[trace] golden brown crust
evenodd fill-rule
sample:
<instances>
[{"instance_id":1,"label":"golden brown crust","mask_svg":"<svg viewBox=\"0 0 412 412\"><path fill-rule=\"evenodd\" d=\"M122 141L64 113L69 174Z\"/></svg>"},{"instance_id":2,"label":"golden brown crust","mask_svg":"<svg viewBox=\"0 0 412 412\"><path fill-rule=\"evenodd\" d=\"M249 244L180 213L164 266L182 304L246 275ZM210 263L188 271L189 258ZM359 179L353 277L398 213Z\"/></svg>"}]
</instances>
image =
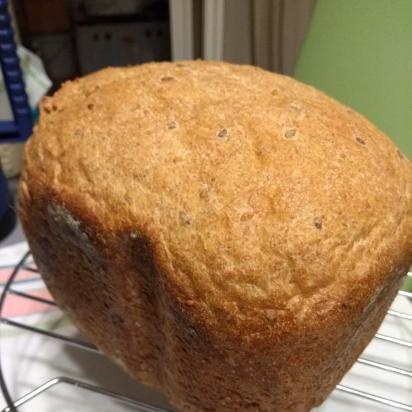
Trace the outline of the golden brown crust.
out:
<instances>
[{"instance_id":1,"label":"golden brown crust","mask_svg":"<svg viewBox=\"0 0 412 412\"><path fill-rule=\"evenodd\" d=\"M363 117L316 90L287 77L269 73L253 67L201 61L153 64L121 69L108 69L68 84L42 104L40 122L27 146L20 209L23 224L35 257L54 296L97 345L120 362L134 377L163 390L175 404L188 411L305 411L322 401L351 365L376 330L412 258L412 170L410 161L380 132Z\"/></svg>"}]
</instances>

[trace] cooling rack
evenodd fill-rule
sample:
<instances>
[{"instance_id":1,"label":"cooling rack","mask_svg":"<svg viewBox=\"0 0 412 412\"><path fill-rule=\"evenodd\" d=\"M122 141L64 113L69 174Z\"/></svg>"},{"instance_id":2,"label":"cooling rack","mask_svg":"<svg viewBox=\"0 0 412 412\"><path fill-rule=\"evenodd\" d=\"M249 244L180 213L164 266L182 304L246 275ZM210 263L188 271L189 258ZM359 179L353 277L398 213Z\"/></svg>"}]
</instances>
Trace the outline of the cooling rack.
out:
<instances>
[{"instance_id":1,"label":"cooling rack","mask_svg":"<svg viewBox=\"0 0 412 412\"><path fill-rule=\"evenodd\" d=\"M108 397L125 404L139 412L169 412L165 409L161 409L124 395L83 381L69 376L58 376L39 385L33 390L16 400L13 399L5 379L1 359L1 350L0 353L0 388L8 406L1 412L19 412L20 407L29 403L43 393L52 391L57 386L68 386L88 391L103 397ZM39 334L89 352L100 353L98 349L88 342L17 321L3 316L6 298L12 295L16 295L22 298L52 306L56 306L54 301L15 289L13 285L15 279L21 270L30 271L38 273L37 269L29 263L30 252L27 252L13 270L4 287L0 297L0 323L31 333ZM336 390L347 395L369 401L373 411L373 403L389 407L393 410L412 411L412 406L377 394L350 386L338 384ZM411 371L361 356L356 363L364 366L407 378L412 380L412 371ZM377 333L374 340L383 341L393 346L409 350L412 356L412 342L398 337ZM412 324L412 313L390 309L387 316L399 319ZM412 292L398 291L399 295L409 299L412 307ZM412 279L412 271L407 276Z\"/></svg>"}]
</instances>

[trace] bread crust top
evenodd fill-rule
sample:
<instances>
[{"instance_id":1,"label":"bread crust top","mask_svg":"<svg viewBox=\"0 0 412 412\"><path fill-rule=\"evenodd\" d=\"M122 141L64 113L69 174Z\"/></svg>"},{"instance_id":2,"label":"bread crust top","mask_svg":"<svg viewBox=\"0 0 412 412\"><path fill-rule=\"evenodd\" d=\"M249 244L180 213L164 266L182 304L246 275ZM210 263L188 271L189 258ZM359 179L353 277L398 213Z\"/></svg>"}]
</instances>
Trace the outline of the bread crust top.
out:
<instances>
[{"instance_id":1,"label":"bread crust top","mask_svg":"<svg viewBox=\"0 0 412 412\"><path fill-rule=\"evenodd\" d=\"M146 248L144 253L183 312L213 339L240 341L251 345L301 329L316 330L334 322L347 323L372 298L389 273L405 271L412 259L412 164L386 136L360 115L317 90L291 78L252 67L216 62L193 61L173 63L154 63L125 68L110 68L65 84L54 96L43 101L40 120L27 146L21 190L24 196L48 195L51 205L60 207L79 224L92 242L104 242L106 236L135 238Z\"/></svg>"}]
</instances>

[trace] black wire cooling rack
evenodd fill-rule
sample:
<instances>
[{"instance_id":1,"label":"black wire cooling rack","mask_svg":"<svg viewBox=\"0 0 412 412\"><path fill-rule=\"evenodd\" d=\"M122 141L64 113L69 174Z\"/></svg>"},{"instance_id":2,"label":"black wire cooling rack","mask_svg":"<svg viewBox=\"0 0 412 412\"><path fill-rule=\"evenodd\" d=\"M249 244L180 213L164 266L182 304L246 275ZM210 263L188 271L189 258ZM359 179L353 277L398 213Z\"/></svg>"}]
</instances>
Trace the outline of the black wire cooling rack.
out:
<instances>
[{"instance_id":1,"label":"black wire cooling rack","mask_svg":"<svg viewBox=\"0 0 412 412\"><path fill-rule=\"evenodd\" d=\"M66 376L58 376L40 385L19 399L14 400L5 381L1 358L1 345L0 347L0 387L7 404L6 408L1 412L18 412L20 406L28 403L43 393L51 390L58 385L61 386L66 385L92 392L100 396L109 397L133 407L139 412L170 412L165 409L161 409L112 391ZM62 342L89 352L100 353L98 349L89 343L81 340L12 320L2 315L6 299L11 295L17 295L23 298L39 302L47 305L56 306L55 302L50 300L17 290L13 288L13 283L20 270L32 271L38 273L37 269L28 263L31 252L27 252L13 270L5 285L0 297L0 323L32 333L40 334L52 339ZM408 405L393 399L389 399L385 397L352 387L340 384L335 388L340 392L403 411L412 411L412 405ZM362 357L356 362L366 366L412 379L412 371L407 370ZM405 348L410 349L412 355L412 342L379 333L375 335L375 339ZM412 322L412 313L400 312L392 309L388 311L388 316ZM399 295L411 299L412 308L412 293L400 290ZM412 279L412 271L406 275Z\"/></svg>"}]
</instances>

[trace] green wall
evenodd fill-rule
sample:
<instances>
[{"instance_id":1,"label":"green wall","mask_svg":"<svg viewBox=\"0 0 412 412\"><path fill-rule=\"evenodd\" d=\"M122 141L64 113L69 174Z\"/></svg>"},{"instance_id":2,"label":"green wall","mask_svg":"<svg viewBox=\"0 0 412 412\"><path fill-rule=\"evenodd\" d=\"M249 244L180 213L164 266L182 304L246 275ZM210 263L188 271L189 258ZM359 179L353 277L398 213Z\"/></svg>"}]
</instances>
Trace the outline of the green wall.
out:
<instances>
[{"instance_id":1,"label":"green wall","mask_svg":"<svg viewBox=\"0 0 412 412\"><path fill-rule=\"evenodd\" d=\"M412 0L318 0L301 54L296 67L295 77L322 90L365 115L379 128L388 134L399 147L412 158Z\"/></svg>"}]
</instances>

